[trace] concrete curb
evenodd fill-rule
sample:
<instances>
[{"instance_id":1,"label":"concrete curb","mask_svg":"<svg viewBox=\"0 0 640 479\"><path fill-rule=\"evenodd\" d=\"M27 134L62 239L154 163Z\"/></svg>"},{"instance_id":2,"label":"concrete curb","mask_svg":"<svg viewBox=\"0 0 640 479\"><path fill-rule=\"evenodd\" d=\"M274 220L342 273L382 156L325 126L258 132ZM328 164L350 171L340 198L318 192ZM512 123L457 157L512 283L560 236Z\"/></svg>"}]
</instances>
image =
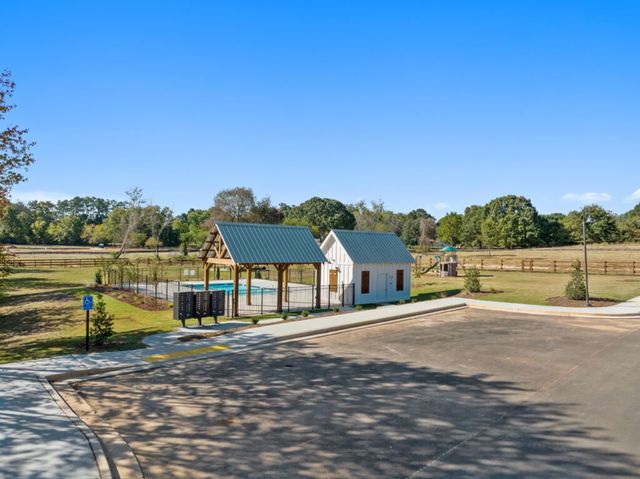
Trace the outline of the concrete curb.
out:
<instances>
[{"instance_id":1,"label":"concrete curb","mask_svg":"<svg viewBox=\"0 0 640 479\"><path fill-rule=\"evenodd\" d=\"M50 384L46 378L40 377L39 380L43 387L48 393L75 427L79 429L86 439L94 456L98 473L101 479L117 479L118 475L114 476L109 463L109 459L103 447L99 437L94 431L77 413L68 403L61 393Z\"/></svg>"}]
</instances>

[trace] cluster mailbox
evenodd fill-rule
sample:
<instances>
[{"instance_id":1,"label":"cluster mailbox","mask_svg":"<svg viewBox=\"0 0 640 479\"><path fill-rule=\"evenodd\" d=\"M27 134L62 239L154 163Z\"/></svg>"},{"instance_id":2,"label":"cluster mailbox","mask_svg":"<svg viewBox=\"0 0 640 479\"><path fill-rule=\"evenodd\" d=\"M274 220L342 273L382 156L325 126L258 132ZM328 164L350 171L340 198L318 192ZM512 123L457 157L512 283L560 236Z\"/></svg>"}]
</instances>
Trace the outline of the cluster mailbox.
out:
<instances>
[{"instance_id":1,"label":"cluster mailbox","mask_svg":"<svg viewBox=\"0 0 640 479\"><path fill-rule=\"evenodd\" d=\"M200 325L203 317L213 317L217 324L217 317L225 314L225 292L217 290L206 290L194 292L192 291L174 293L173 302L173 318L182 322L183 328L185 325L185 319L197 318Z\"/></svg>"}]
</instances>

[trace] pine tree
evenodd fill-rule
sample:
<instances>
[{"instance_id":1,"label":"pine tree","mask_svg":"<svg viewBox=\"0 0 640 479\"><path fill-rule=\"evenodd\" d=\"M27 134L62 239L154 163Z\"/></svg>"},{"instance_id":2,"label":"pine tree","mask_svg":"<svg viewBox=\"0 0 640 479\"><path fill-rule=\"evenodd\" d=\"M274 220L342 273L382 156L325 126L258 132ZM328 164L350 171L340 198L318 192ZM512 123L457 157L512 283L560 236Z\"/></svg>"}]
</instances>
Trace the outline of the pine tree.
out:
<instances>
[{"instance_id":1,"label":"pine tree","mask_svg":"<svg viewBox=\"0 0 640 479\"><path fill-rule=\"evenodd\" d=\"M103 345L114 333L113 326L114 318L113 314L107 312L105 303L101 295L97 295L97 299L94 310L91 316L91 335L96 345Z\"/></svg>"},{"instance_id":2,"label":"pine tree","mask_svg":"<svg viewBox=\"0 0 640 479\"><path fill-rule=\"evenodd\" d=\"M581 265L579 260L575 260L571 265L570 279L565 288L565 294L568 299L577 300L586 300L586 288L583 273L581 269Z\"/></svg>"}]
</instances>

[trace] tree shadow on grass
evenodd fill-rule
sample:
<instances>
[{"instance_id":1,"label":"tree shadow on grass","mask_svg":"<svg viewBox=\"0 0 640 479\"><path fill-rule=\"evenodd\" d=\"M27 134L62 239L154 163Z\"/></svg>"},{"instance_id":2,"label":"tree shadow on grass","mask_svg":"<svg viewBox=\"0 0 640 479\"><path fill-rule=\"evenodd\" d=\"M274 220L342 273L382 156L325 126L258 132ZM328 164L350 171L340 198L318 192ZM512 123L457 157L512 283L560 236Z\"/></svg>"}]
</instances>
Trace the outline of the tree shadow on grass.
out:
<instances>
[{"instance_id":1,"label":"tree shadow on grass","mask_svg":"<svg viewBox=\"0 0 640 479\"><path fill-rule=\"evenodd\" d=\"M583 424L571 414L575 404L522 400L527 392L513 382L495 380L486 374L466 374L347 354L339 356L325 352L312 342L299 342L246 353L80 383L79 390L102 418L116 428L136 453L146 477L228 477L339 478L452 477L549 478L636 477L640 467L637 458L608 447L611 441L603 431Z\"/></svg>"},{"instance_id":2,"label":"tree shadow on grass","mask_svg":"<svg viewBox=\"0 0 640 479\"><path fill-rule=\"evenodd\" d=\"M26 277L9 277L3 286L7 291L27 289L30 290L43 290L47 291L58 290L70 290L85 287L82 285L77 283L53 280L45 277L28 276ZM20 296L18 295L6 295L9 297ZM28 295L32 293L27 293Z\"/></svg>"},{"instance_id":3,"label":"tree shadow on grass","mask_svg":"<svg viewBox=\"0 0 640 479\"><path fill-rule=\"evenodd\" d=\"M64 293L41 293L27 297L9 298L3 304L3 313L0 317L0 342L10 339L15 336L49 332L57 330L74 322L73 318L78 309L70 296Z\"/></svg>"}]
</instances>

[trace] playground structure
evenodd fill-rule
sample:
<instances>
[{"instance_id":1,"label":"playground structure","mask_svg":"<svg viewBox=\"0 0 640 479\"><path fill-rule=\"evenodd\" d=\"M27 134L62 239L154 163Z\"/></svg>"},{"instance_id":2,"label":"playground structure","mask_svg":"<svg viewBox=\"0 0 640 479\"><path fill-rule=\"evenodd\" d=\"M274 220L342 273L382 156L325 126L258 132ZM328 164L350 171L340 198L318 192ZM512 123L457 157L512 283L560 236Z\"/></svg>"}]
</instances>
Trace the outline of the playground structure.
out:
<instances>
[{"instance_id":1,"label":"playground structure","mask_svg":"<svg viewBox=\"0 0 640 479\"><path fill-rule=\"evenodd\" d=\"M451 246L445 246L439 251L444 254L434 255L435 262L431 262L431 257L429 266L421 266L421 254L416 258L415 271L415 276L419 277L432 271L440 277L457 277L457 271L458 261L455 248Z\"/></svg>"}]
</instances>

